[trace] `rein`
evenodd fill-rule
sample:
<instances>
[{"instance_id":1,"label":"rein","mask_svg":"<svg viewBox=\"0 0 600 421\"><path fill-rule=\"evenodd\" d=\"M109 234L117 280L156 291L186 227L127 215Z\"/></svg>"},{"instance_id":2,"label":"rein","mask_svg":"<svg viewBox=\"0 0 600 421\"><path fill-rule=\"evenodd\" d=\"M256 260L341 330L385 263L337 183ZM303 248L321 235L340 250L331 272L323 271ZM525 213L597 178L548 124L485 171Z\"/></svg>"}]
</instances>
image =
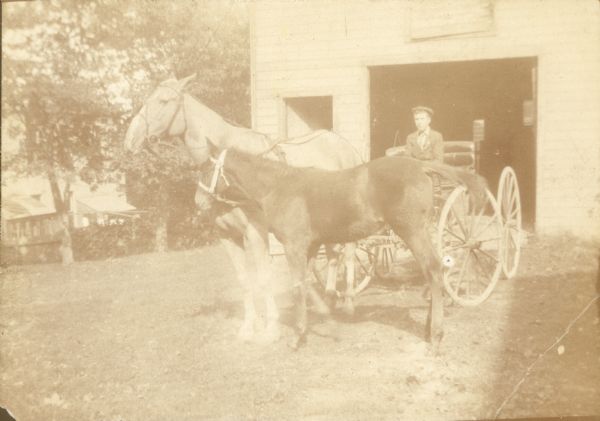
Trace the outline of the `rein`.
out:
<instances>
[{"instance_id":1,"label":"rein","mask_svg":"<svg viewBox=\"0 0 600 421\"><path fill-rule=\"evenodd\" d=\"M282 145L286 145L297 146L302 145L308 143L318 136L318 132L314 132L311 136L304 140L300 142L294 139L281 138L277 140L264 151L259 155L263 156L273 151L279 156L281 154L277 151ZM265 142L268 142L265 137ZM283 154L283 151L280 152Z\"/></svg>"},{"instance_id":2,"label":"rein","mask_svg":"<svg viewBox=\"0 0 600 421\"><path fill-rule=\"evenodd\" d=\"M301 143L294 139L290 139L282 138L278 139L271 145L268 144L267 136L264 136L265 143L267 143L267 149L260 153L258 156L265 156L272 152L280 162L288 164L285 152L281 145L286 145L297 146L302 145L308 143L318 136L318 134L316 131L313 135L304 140Z\"/></svg>"}]
</instances>

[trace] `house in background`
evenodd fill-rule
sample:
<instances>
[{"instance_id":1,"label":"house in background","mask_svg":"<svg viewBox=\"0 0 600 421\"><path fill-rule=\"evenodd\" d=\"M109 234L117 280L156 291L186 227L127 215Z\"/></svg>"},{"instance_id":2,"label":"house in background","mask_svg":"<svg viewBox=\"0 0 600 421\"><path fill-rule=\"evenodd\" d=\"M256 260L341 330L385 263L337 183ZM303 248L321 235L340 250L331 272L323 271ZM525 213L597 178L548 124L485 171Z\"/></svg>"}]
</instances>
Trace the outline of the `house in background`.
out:
<instances>
[{"instance_id":1,"label":"house in background","mask_svg":"<svg viewBox=\"0 0 600 421\"><path fill-rule=\"evenodd\" d=\"M15 180L3 189L1 220L2 232L2 261L23 262L23 263L55 261L60 260L59 249L61 238L61 224L54 206L48 181L42 178ZM120 192L116 184L105 184L92 191L89 185L80 181L72 184L69 218L72 229L83 228L93 224L100 225L122 224L129 218L135 217L139 212L126 201L124 193Z\"/></svg>"},{"instance_id":2,"label":"house in background","mask_svg":"<svg viewBox=\"0 0 600 421\"><path fill-rule=\"evenodd\" d=\"M35 261L55 261L59 259L58 249L61 237L61 224L53 206L48 206L41 201L39 195L20 195L7 196L3 198L1 211L2 231L2 262L17 260L26 262Z\"/></svg>"},{"instance_id":3,"label":"house in background","mask_svg":"<svg viewBox=\"0 0 600 421\"><path fill-rule=\"evenodd\" d=\"M126 219L136 216L139 212L131 205L126 200L125 195L112 191L99 191L83 195L85 194L74 195L71 206L72 224L74 228L81 228L89 226L90 224L103 225L111 225L124 223Z\"/></svg>"}]
</instances>

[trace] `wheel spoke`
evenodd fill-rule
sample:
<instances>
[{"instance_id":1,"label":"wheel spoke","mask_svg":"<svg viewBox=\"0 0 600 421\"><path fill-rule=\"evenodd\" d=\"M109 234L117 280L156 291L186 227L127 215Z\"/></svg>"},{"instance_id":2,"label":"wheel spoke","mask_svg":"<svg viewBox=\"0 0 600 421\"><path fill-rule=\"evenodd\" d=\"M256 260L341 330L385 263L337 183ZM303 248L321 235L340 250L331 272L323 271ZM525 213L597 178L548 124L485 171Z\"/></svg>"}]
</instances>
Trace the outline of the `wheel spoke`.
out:
<instances>
[{"instance_id":1,"label":"wheel spoke","mask_svg":"<svg viewBox=\"0 0 600 421\"><path fill-rule=\"evenodd\" d=\"M453 206L451 209L452 212L456 221L464 235L465 239L469 236L468 235L466 228L458 216Z\"/></svg>"},{"instance_id":2,"label":"wheel spoke","mask_svg":"<svg viewBox=\"0 0 600 421\"><path fill-rule=\"evenodd\" d=\"M445 232L449 233L457 239L463 242L467 241L465 239L460 237L455 233L451 231L446 227L444 227Z\"/></svg>"},{"instance_id":3,"label":"wheel spoke","mask_svg":"<svg viewBox=\"0 0 600 421\"><path fill-rule=\"evenodd\" d=\"M491 281L495 271L493 265L490 265L490 262L487 263L476 254L478 253L474 253L475 259L477 263L475 268L476 276L476 283L481 286L481 290L479 291L479 295L484 294L488 287Z\"/></svg>"},{"instance_id":4,"label":"wheel spoke","mask_svg":"<svg viewBox=\"0 0 600 421\"><path fill-rule=\"evenodd\" d=\"M502 237L493 237L485 239L477 240L482 243L486 242L495 241L501 240Z\"/></svg>"},{"instance_id":5,"label":"wheel spoke","mask_svg":"<svg viewBox=\"0 0 600 421\"><path fill-rule=\"evenodd\" d=\"M460 245L456 245L446 248L444 248L444 252L447 253L460 249L463 249L468 247L468 245L464 244L458 244Z\"/></svg>"},{"instance_id":6,"label":"wheel spoke","mask_svg":"<svg viewBox=\"0 0 600 421\"><path fill-rule=\"evenodd\" d=\"M487 207L487 202L486 205L482 206L482 207L480 211L476 217L471 216L471 229L470 231L472 235L472 238L476 236L475 232L475 228L476 228L483 215L483 214Z\"/></svg>"},{"instance_id":7,"label":"wheel spoke","mask_svg":"<svg viewBox=\"0 0 600 421\"><path fill-rule=\"evenodd\" d=\"M516 192L513 193L515 194L511 194L510 199L509 208L511 208L511 210L513 206L516 202L517 198Z\"/></svg>"},{"instance_id":8,"label":"wheel spoke","mask_svg":"<svg viewBox=\"0 0 600 421\"><path fill-rule=\"evenodd\" d=\"M482 249L478 249L480 252L496 262L498 262L498 258L494 256L486 251Z\"/></svg>"},{"instance_id":9,"label":"wheel spoke","mask_svg":"<svg viewBox=\"0 0 600 421\"><path fill-rule=\"evenodd\" d=\"M515 246L516 249L519 245L520 237L519 231L515 230L509 230L509 234L508 236L512 242Z\"/></svg>"},{"instance_id":10,"label":"wheel spoke","mask_svg":"<svg viewBox=\"0 0 600 421\"><path fill-rule=\"evenodd\" d=\"M467 252L460 271L456 288L456 292L458 293L462 284L462 283L466 269L471 253Z\"/></svg>"},{"instance_id":11,"label":"wheel spoke","mask_svg":"<svg viewBox=\"0 0 600 421\"><path fill-rule=\"evenodd\" d=\"M497 220L493 217L495 216L491 216L489 220L483 228L474 235L476 237L484 233L488 229L490 225L494 223Z\"/></svg>"},{"instance_id":12,"label":"wheel spoke","mask_svg":"<svg viewBox=\"0 0 600 421\"><path fill-rule=\"evenodd\" d=\"M476 260L479 265L480 269L484 271L490 269L490 271L493 267L493 263L492 265L491 262L489 262L490 259L488 258L488 262L485 262L485 260L479 257L477 253L477 252L474 251L475 260ZM480 251L482 250L477 250Z\"/></svg>"},{"instance_id":13,"label":"wheel spoke","mask_svg":"<svg viewBox=\"0 0 600 421\"><path fill-rule=\"evenodd\" d=\"M362 270L366 273L370 273L373 267L371 265L371 267L369 270L367 267L363 262L361 259L357 259L360 266Z\"/></svg>"},{"instance_id":14,"label":"wheel spoke","mask_svg":"<svg viewBox=\"0 0 600 421\"><path fill-rule=\"evenodd\" d=\"M514 218L520 214L520 210L519 208L515 206L512 210L509 216L511 220L512 219L516 219Z\"/></svg>"}]
</instances>

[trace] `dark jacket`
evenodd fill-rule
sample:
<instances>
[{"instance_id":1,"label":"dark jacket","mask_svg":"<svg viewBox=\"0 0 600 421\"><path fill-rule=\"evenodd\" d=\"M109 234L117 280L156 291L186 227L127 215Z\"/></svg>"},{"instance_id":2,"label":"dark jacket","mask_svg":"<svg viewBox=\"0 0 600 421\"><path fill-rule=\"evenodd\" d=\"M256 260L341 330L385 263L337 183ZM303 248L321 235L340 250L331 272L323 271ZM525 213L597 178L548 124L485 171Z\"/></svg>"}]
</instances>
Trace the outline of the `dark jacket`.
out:
<instances>
[{"instance_id":1,"label":"dark jacket","mask_svg":"<svg viewBox=\"0 0 600 421\"><path fill-rule=\"evenodd\" d=\"M406 145L406 151L407 155L420 160L434 160L443 163L444 152L443 145L443 138L442 134L430 128L429 135L423 149L422 150L418 143L418 131L413 132L407 136Z\"/></svg>"}]
</instances>

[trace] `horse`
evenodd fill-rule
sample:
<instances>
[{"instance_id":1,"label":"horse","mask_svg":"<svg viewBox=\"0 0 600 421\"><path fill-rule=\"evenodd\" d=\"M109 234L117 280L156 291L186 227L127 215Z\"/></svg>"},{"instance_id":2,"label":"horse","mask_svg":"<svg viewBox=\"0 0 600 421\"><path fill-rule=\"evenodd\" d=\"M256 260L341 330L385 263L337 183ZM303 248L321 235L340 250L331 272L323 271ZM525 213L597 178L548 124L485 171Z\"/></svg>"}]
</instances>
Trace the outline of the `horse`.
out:
<instances>
[{"instance_id":1,"label":"horse","mask_svg":"<svg viewBox=\"0 0 600 421\"><path fill-rule=\"evenodd\" d=\"M364 162L360 154L349 141L330 131L319 130L301 137L275 142L265 134L249 129L235 126L225 121L222 117L185 91L185 87L196 75L192 75L180 80L170 79L160 83L130 122L124 141L125 148L134 153L146 148L155 153L162 137L183 139L183 143L196 164L203 165L212 155L207 141L208 137L217 150L236 148L252 154L260 154L267 158L277 160L283 157L288 164L299 167L313 166L318 168L334 170L353 167ZM229 255L244 291L244 321L237 336L246 341L254 337L254 326L257 318L254 303L254 293L259 291L264 296L267 321L267 340L277 340L279 330L278 323L279 315L270 286L268 238L266 228L254 214L250 214L235 206L221 206L221 211L215 222L222 232L221 242ZM353 286L354 244L347 244L344 249L347 285L343 308L349 313L353 312ZM335 297L336 265L338 261L334 254L333 249L330 245L326 248L329 264L326 290L330 297ZM202 207L211 200L205 191L198 190L196 196L197 206Z\"/></svg>"},{"instance_id":2,"label":"horse","mask_svg":"<svg viewBox=\"0 0 600 421\"><path fill-rule=\"evenodd\" d=\"M247 212L261 215L264 223L283 245L291 273L295 308L296 337L292 346L296 348L305 343L307 332L306 284L307 268L314 259L321 244L352 242L377 232L387 225L405 242L413 254L430 286L431 296L426 337L431 341L434 352L438 352L443 333L443 289L441 261L432 242L427 228L433 211L433 193L431 180L428 174L439 174L466 187L473 198L474 209L481 208L486 194L486 182L481 176L438 163L417 160L402 156L382 157L349 169L330 171L312 168L296 168L234 149L224 149L218 158L204 164L200 182L210 193L235 202Z\"/></svg>"}]
</instances>

